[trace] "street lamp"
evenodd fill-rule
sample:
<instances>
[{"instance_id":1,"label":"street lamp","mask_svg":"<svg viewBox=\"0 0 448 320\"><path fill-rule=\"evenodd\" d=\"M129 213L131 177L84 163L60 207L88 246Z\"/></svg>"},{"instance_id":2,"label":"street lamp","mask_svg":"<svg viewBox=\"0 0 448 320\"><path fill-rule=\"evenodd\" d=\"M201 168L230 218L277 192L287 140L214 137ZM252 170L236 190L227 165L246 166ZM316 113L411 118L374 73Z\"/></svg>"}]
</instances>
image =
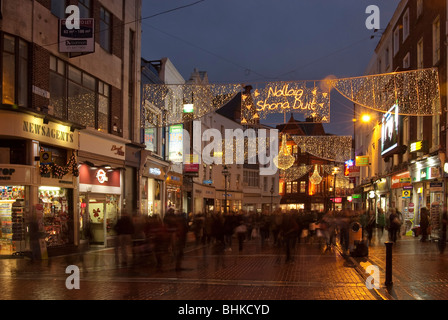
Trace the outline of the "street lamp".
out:
<instances>
[{"instance_id":1,"label":"street lamp","mask_svg":"<svg viewBox=\"0 0 448 320\"><path fill-rule=\"evenodd\" d=\"M272 186L270 190L271 196L271 201L270 212L272 216L273 210L273 199L274 187Z\"/></svg>"},{"instance_id":2,"label":"street lamp","mask_svg":"<svg viewBox=\"0 0 448 320\"><path fill-rule=\"evenodd\" d=\"M229 171L227 166L225 164L222 171L223 176L224 174L225 181L224 190L225 188L225 192L224 199L225 197L224 208L224 214L227 214L227 178L229 175Z\"/></svg>"}]
</instances>

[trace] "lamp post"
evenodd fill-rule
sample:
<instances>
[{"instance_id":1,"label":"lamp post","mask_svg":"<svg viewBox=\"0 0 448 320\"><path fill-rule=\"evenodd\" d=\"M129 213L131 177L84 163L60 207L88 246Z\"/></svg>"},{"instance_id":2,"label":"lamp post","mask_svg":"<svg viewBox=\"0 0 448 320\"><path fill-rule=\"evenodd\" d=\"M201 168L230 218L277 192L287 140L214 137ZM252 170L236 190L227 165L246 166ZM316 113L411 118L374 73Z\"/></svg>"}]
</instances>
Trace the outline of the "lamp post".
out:
<instances>
[{"instance_id":1,"label":"lamp post","mask_svg":"<svg viewBox=\"0 0 448 320\"><path fill-rule=\"evenodd\" d=\"M229 171L227 166L225 164L222 171L223 176L224 174L225 181L224 188L225 192L224 197L224 214L227 214L227 178L229 175Z\"/></svg>"},{"instance_id":2,"label":"lamp post","mask_svg":"<svg viewBox=\"0 0 448 320\"><path fill-rule=\"evenodd\" d=\"M274 187L272 186L270 190L271 196L271 200L270 213L272 216L273 210L273 199Z\"/></svg>"},{"instance_id":3,"label":"lamp post","mask_svg":"<svg viewBox=\"0 0 448 320\"><path fill-rule=\"evenodd\" d=\"M335 166L333 169L334 180L333 183L334 181L333 192L333 212L335 212L336 204L335 206L336 200L336 179L339 168Z\"/></svg>"}]
</instances>

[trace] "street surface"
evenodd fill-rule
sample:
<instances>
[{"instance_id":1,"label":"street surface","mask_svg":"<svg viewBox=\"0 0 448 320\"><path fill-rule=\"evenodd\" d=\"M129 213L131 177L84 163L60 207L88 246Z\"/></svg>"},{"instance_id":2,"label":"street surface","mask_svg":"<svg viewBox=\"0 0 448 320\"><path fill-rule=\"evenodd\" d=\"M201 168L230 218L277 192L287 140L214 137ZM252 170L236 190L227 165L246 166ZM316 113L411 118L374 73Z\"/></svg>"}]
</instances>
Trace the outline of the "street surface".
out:
<instances>
[{"instance_id":1,"label":"street surface","mask_svg":"<svg viewBox=\"0 0 448 320\"><path fill-rule=\"evenodd\" d=\"M150 254L139 254L131 266L116 266L113 249L91 249L83 255L72 255L51 258L45 261L33 261L26 259L0 259L0 291L2 300L169 300L173 301L228 300L379 300L389 299L406 300L422 299L427 300L448 299L448 251L441 255L433 242L421 243L415 238L408 237L399 239L393 250L393 287L388 290L384 285L385 255L384 236L381 240L375 235L368 258L344 258L338 249L326 252L316 243L298 243L293 250L293 262L285 262L285 253L269 243L262 247L259 239L245 241L242 253L238 251L238 245L235 240L231 251L225 251L224 255L214 255L213 245L187 244L181 270L175 271L174 259L167 253L161 270L156 270L154 256ZM381 272L381 288L377 290L366 288L364 269L369 264L377 265ZM80 290L67 290L66 285L66 267L74 264L80 268Z\"/></svg>"}]
</instances>

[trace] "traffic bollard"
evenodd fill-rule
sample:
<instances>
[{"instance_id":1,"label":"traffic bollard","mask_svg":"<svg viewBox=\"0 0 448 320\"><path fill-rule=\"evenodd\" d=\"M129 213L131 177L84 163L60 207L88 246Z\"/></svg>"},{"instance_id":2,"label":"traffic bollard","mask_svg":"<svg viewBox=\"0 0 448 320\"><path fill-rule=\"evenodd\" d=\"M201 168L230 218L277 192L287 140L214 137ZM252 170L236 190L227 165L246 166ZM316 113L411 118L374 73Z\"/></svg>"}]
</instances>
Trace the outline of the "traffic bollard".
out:
<instances>
[{"instance_id":1,"label":"traffic bollard","mask_svg":"<svg viewBox=\"0 0 448 320\"><path fill-rule=\"evenodd\" d=\"M387 241L386 243L385 241L386 249L386 275L385 284L388 288L389 287L393 285L392 276L392 252L393 242L389 241Z\"/></svg>"}]
</instances>

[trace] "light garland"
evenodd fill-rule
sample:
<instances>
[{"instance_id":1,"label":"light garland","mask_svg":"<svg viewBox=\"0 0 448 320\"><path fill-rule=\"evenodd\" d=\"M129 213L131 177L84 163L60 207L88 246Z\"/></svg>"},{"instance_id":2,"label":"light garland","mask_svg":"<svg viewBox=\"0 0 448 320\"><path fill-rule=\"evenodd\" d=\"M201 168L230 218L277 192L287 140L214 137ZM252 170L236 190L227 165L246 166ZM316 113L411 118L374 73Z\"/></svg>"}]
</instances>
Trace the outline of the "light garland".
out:
<instances>
[{"instance_id":1,"label":"light garland","mask_svg":"<svg viewBox=\"0 0 448 320\"><path fill-rule=\"evenodd\" d=\"M292 136L292 138L299 148L304 152L308 153L321 159L325 159L331 161L340 162L344 162L351 157L352 140L352 136Z\"/></svg>"},{"instance_id":2,"label":"light garland","mask_svg":"<svg viewBox=\"0 0 448 320\"><path fill-rule=\"evenodd\" d=\"M399 105L399 114L413 116L429 116L440 114L441 110L438 72L437 68L431 68L408 71L341 79L332 79L327 82L345 97L358 105L381 112L386 113L394 103Z\"/></svg>"},{"instance_id":3,"label":"light garland","mask_svg":"<svg viewBox=\"0 0 448 320\"><path fill-rule=\"evenodd\" d=\"M148 84L143 87L143 101L147 101L155 108L148 108L146 104L143 105L144 111L145 127L163 127L175 124L178 124L198 119L209 113L216 111L235 97L235 95L241 91L241 84L226 84L220 85L216 84L200 85L183 84L179 85L153 84ZM184 112L184 104L194 105L190 112Z\"/></svg>"},{"instance_id":4,"label":"light garland","mask_svg":"<svg viewBox=\"0 0 448 320\"><path fill-rule=\"evenodd\" d=\"M72 155L66 165L67 166L60 166L54 163L40 165L40 175L43 176L52 173L54 177L59 178L59 179L70 173L75 177L79 177L79 172L77 160L75 155L73 153Z\"/></svg>"},{"instance_id":5,"label":"light garland","mask_svg":"<svg viewBox=\"0 0 448 320\"><path fill-rule=\"evenodd\" d=\"M303 165L295 166L291 167L285 170L280 170L280 175L279 173L280 178L286 182L290 182L298 180L303 177L309 173L313 166L312 165L308 165L302 164Z\"/></svg>"}]
</instances>

